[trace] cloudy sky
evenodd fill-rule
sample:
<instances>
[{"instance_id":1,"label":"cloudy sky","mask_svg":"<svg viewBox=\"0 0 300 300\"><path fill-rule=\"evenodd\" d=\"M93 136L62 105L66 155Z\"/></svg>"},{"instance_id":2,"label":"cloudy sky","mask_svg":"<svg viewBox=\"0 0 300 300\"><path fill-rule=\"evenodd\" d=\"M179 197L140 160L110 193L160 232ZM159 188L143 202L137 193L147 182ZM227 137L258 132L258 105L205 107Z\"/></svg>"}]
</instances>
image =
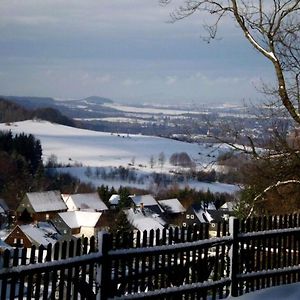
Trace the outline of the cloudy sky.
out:
<instances>
[{"instance_id":1,"label":"cloudy sky","mask_svg":"<svg viewBox=\"0 0 300 300\"><path fill-rule=\"evenodd\" d=\"M242 34L233 24L232 20L224 20L219 34L220 40L207 44L201 37L203 35L202 26L203 22L209 22L209 17L197 15L174 24L169 23L172 7L162 7L156 0L0 0L0 94L5 95L49 96L57 98L77 99L92 95L107 97L123 103L191 103L195 104L212 103L239 103L250 100L256 101L261 98L256 89L262 79L272 78L271 66L244 41Z\"/></svg>"}]
</instances>

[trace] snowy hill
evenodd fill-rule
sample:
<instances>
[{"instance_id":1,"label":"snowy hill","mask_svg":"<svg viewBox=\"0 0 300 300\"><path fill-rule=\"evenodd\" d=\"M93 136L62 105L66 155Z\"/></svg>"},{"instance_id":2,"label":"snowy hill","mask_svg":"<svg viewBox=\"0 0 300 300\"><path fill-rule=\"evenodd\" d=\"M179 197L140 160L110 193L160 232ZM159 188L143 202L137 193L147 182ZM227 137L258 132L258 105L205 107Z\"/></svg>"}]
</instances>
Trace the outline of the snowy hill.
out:
<instances>
[{"instance_id":1,"label":"snowy hill","mask_svg":"<svg viewBox=\"0 0 300 300\"><path fill-rule=\"evenodd\" d=\"M202 145L187 143L163 138L138 135L133 135L113 134L80 129L51 123L44 121L39 121L27 120L29 121L18 122L10 124L0 124L0 130L10 130L14 133L19 133L23 132L33 134L41 141L43 149L43 156L45 161L52 153L58 157L58 161L64 163L77 162L81 163L85 166L126 166L133 161L136 166L140 165L149 166L149 161L151 156L157 159L158 155L162 152L164 153L166 162L164 167L167 169L172 168L168 162L171 155L176 152L186 152L199 164L207 164L212 161L212 156L217 155L217 149L213 149L207 145ZM158 165L154 168L160 169Z\"/></svg>"},{"instance_id":2,"label":"snowy hill","mask_svg":"<svg viewBox=\"0 0 300 300\"><path fill-rule=\"evenodd\" d=\"M32 134L41 141L43 152L43 160L46 162L51 155L56 155L59 163L68 164L81 164L86 167L117 167L121 166L126 167L130 165L137 171L145 173L158 172L168 173L177 168L169 164L169 158L173 153L186 152L195 161L197 168L200 169L210 164L222 149L222 147L203 144L201 145L182 142L169 139L149 136L135 135L113 134L87 130L64 126L44 121L34 120L29 120L25 121L8 124L0 124L0 130L10 130L14 133L23 133ZM226 190L232 191L238 188L228 185L200 183L199 182L195 185L201 185L200 189L209 189L220 191ZM82 179L85 173L83 169L73 168L73 171ZM158 157L163 151L165 158L165 162L163 166L158 164ZM155 162L153 168L150 167L150 160L152 156ZM71 168L68 168L68 172L72 172ZM191 186L195 187L192 182ZM95 184L99 184L98 180Z\"/></svg>"}]
</instances>

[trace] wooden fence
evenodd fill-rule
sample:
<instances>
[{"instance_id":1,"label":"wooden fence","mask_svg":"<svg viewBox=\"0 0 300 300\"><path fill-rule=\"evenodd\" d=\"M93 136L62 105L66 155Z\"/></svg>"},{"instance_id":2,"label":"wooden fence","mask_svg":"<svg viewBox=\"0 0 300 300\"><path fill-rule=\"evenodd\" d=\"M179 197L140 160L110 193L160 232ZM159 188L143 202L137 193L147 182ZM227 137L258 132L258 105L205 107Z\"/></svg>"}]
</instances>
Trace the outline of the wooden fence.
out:
<instances>
[{"instance_id":1,"label":"wooden fence","mask_svg":"<svg viewBox=\"0 0 300 300\"><path fill-rule=\"evenodd\" d=\"M99 241L82 239L37 249L32 248L29 252L25 249L6 250L3 255L3 267L0 271L0 300L5 299L138 299L142 298L155 299L222 299L229 295L236 296L262 288L300 281L300 219L299 215L241 220L231 219L229 224L223 223L217 224L217 236L213 238L209 237L207 224L197 227L167 229L151 232L112 235L104 233L99 235Z\"/></svg>"}]
</instances>

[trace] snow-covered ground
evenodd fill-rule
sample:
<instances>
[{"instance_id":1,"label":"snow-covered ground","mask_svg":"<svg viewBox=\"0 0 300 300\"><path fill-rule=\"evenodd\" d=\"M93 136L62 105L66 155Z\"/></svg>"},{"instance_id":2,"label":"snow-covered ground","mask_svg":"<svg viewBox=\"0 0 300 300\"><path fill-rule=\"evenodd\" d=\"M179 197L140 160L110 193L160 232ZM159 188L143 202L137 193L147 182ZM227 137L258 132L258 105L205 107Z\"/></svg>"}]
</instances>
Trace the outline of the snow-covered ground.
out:
<instances>
[{"instance_id":1,"label":"snow-covered ground","mask_svg":"<svg viewBox=\"0 0 300 300\"><path fill-rule=\"evenodd\" d=\"M161 167L157 163L159 154L163 152L165 156L165 163L163 167L164 172L175 168L168 163L170 155L176 152L186 152L197 162L205 165L210 163L219 151L219 147L210 147L210 145L201 145L182 142L169 139L150 136L137 135L117 134L80 129L56 124L44 121L29 121L18 122L9 124L0 124L0 130L10 130L14 133L31 133L41 140L45 162L52 153L58 157L58 161L66 164L74 162L79 162L86 166L126 166L134 161L134 165L143 165L150 171L156 170L161 171ZM149 163L151 155L157 161L153 169L150 168Z\"/></svg>"},{"instance_id":2,"label":"snow-covered ground","mask_svg":"<svg viewBox=\"0 0 300 300\"><path fill-rule=\"evenodd\" d=\"M60 164L81 165L85 168L68 168L67 171L79 177L85 181L92 181L95 185L104 184L117 186L126 184L115 182L105 182L99 179L85 176L86 167L117 167L121 166L126 167L130 165L138 173L149 174L154 172L161 173L168 173L171 171L176 171L176 167L169 164L169 158L173 153L186 152L193 160L196 164L198 169L208 168L225 146L217 145L189 143L169 139L150 136L137 135L117 134L80 129L38 120L29 120L8 124L0 123L0 130L10 130L14 133L21 133L32 134L41 141L43 152L43 159L46 162L52 154L57 157ZM217 183L210 184L195 182L191 182L187 185L200 189L223 192L227 191L230 192L236 191L239 187ZM159 165L159 156L163 153L164 159L164 163ZM150 162L151 157L155 163L151 169Z\"/></svg>"},{"instance_id":3,"label":"snow-covered ground","mask_svg":"<svg viewBox=\"0 0 300 300\"><path fill-rule=\"evenodd\" d=\"M249 293L239 297L229 297L226 299L235 300L288 300L299 300L300 298L300 283L293 283L295 284L291 284L274 287L261 290Z\"/></svg>"}]
</instances>

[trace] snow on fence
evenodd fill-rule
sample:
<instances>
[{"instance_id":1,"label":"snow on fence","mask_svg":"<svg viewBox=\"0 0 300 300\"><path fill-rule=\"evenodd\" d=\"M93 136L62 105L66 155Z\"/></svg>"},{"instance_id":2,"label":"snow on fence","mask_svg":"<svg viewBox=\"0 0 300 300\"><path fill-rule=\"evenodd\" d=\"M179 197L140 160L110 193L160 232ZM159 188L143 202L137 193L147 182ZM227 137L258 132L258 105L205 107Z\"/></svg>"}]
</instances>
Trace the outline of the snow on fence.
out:
<instances>
[{"instance_id":1,"label":"snow on fence","mask_svg":"<svg viewBox=\"0 0 300 300\"><path fill-rule=\"evenodd\" d=\"M25 249L6 250L1 257L3 266L0 270L0 299L138 299L142 298L153 299L217 299L226 298L229 294L235 296L266 287L296 282L300 281L300 226L299 215L256 218L245 220L231 219L230 224L222 223L218 224L216 237L210 239L207 224L196 227L168 229L140 233L120 234L113 235L106 233L100 233L97 242L95 238L74 240L36 249L32 247L29 258Z\"/></svg>"}]
</instances>

